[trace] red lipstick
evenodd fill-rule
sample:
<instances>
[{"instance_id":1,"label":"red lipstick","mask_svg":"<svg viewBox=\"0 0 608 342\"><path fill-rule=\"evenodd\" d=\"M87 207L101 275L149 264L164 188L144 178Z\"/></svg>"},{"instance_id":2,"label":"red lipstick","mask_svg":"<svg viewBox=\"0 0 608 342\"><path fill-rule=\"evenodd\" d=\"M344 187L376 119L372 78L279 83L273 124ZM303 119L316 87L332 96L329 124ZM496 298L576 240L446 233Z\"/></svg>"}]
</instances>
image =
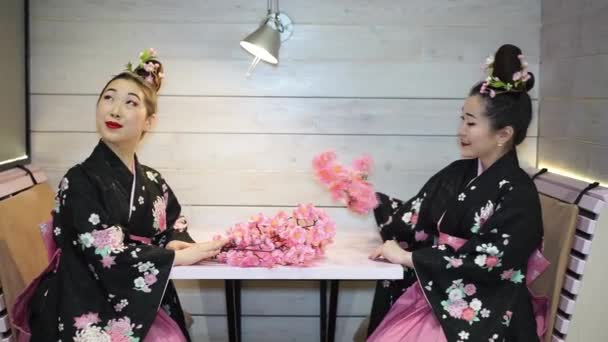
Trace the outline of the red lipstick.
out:
<instances>
[{"instance_id":1,"label":"red lipstick","mask_svg":"<svg viewBox=\"0 0 608 342\"><path fill-rule=\"evenodd\" d=\"M110 121L106 121L105 123L108 128L111 129L118 129L123 127L123 126L116 122Z\"/></svg>"}]
</instances>

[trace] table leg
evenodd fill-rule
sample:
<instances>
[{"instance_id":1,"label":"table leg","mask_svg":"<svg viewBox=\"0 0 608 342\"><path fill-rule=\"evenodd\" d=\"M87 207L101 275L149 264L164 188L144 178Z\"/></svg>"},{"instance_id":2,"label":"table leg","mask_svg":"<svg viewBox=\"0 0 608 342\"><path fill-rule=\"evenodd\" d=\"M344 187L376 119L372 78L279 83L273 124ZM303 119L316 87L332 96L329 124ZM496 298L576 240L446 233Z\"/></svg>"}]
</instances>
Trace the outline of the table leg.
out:
<instances>
[{"instance_id":1,"label":"table leg","mask_svg":"<svg viewBox=\"0 0 608 342\"><path fill-rule=\"evenodd\" d=\"M320 342L327 342L327 280L321 280L320 283Z\"/></svg>"},{"instance_id":2,"label":"table leg","mask_svg":"<svg viewBox=\"0 0 608 342\"><path fill-rule=\"evenodd\" d=\"M225 292L226 302L227 322L229 342L241 342L241 297L241 285L240 280L225 280Z\"/></svg>"},{"instance_id":3,"label":"table leg","mask_svg":"<svg viewBox=\"0 0 608 342\"><path fill-rule=\"evenodd\" d=\"M330 294L329 311L327 329L327 342L334 342L335 336L336 325L337 313L337 309L339 290L339 280L331 280L330 283Z\"/></svg>"}]
</instances>

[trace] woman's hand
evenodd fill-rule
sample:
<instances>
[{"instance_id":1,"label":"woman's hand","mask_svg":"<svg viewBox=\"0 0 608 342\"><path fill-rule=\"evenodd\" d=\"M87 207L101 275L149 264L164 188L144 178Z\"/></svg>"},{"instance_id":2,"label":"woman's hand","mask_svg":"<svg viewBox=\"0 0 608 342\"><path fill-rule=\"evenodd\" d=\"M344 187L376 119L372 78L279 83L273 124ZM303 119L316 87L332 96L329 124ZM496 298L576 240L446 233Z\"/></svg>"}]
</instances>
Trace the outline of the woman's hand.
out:
<instances>
[{"instance_id":1,"label":"woman's hand","mask_svg":"<svg viewBox=\"0 0 608 342\"><path fill-rule=\"evenodd\" d=\"M191 243L178 240L173 240L168 243L165 248L168 249L176 251L179 250L187 248L195 244L196 243Z\"/></svg>"},{"instance_id":2,"label":"woman's hand","mask_svg":"<svg viewBox=\"0 0 608 342\"><path fill-rule=\"evenodd\" d=\"M403 249L393 240L387 240L385 243L379 246L370 254L369 258L375 260L381 257L387 260L392 263L399 264L408 267L413 267L412 253Z\"/></svg>"},{"instance_id":3,"label":"woman's hand","mask_svg":"<svg viewBox=\"0 0 608 342\"><path fill-rule=\"evenodd\" d=\"M175 251L175 258L174 265L180 266L183 265L191 265L200 262L200 261L214 257L220 253L221 249L229 240L224 239L222 240L217 240L199 243L194 243L189 246Z\"/></svg>"}]
</instances>

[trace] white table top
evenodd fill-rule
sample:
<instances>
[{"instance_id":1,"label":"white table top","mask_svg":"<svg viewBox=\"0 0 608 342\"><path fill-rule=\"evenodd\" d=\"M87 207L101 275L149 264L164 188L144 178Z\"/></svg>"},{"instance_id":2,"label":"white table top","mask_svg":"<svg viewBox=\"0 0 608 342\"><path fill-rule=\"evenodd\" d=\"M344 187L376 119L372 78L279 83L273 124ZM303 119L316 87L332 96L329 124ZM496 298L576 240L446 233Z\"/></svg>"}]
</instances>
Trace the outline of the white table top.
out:
<instances>
[{"instance_id":1,"label":"white table top","mask_svg":"<svg viewBox=\"0 0 608 342\"><path fill-rule=\"evenodd\" d=\"M317 260L309 267L278 266L271 269L259 267L245 268L231 266L212 261L206 261L199 265L185 266L174 266L171 275L171 279L258 279L277 280L281 279L298 280L320 280L324 279L337 280L366 280L389 279L400 279L404 276L402 266L379 261L368 260L369 253L382 242L378 235L367 232L352 232L346 233L342 231L337 233L333 244L328 246L325 257Z\"/></svg>"}]
</instances>

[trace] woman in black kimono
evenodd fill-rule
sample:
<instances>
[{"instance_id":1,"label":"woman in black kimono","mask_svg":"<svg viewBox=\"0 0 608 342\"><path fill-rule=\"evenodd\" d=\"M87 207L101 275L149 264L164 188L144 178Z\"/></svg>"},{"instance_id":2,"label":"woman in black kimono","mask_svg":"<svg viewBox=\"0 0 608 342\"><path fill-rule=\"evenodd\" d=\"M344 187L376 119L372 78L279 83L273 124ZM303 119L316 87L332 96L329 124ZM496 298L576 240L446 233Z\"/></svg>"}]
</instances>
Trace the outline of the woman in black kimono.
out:
<instances>
[{"instance_id":1,"label":"woman in black kimono","mask_svg":"<svg viewBox=\"0 0 608 342\"><path fill-rule=\"evenodd\" d=\"M225 242L221 241L194 243L187 231L187 221L181 215L181 207L169 186L157 171L140 163L135 152L142 137L151 127L156 114L157 93L163 77L161 64L155 57L155 51L151 49L140 54L140 64L132 71L126 71L112 78L103 89L97 101L96 121L101 140L87 159L69 170L60 183L52 216L52 228L57 250L47 269L19 298L15 308L15 322L26 331L28 322L32 341L189 341L183 314L175 288L169 278L173 266L193 264L216 255Z\"/></svg>"},{"instance_id":2,"label":"woman in black kimono","mask_svg":"<svg viewBox=\"0 0 608 342\"><path fill-rule=\"evenodd\" d=\"M512 45L504 45L498 49L489 66L490 76L483 82L474 86L464 104L458 135L461 154L465 159L454 162L432 177L414 198L406 202L379 193L380 204L375 210L375 215L384 243L372 253L371 258L380 258L405 266L405 279L398 281L381 281L377 284L372 311L369 342L422 341L428 342L499 341L537 341L544 329L542 308L535 315L536 301L531 297L527 285L540 271L538 263L528 267L529 258L541 247L543 235L540 204L537 191L531 179L519 166L515 146L524 141L531 118L532 106L528 93L534 82L519 48Z\"/></svg>"}]
</instances>

